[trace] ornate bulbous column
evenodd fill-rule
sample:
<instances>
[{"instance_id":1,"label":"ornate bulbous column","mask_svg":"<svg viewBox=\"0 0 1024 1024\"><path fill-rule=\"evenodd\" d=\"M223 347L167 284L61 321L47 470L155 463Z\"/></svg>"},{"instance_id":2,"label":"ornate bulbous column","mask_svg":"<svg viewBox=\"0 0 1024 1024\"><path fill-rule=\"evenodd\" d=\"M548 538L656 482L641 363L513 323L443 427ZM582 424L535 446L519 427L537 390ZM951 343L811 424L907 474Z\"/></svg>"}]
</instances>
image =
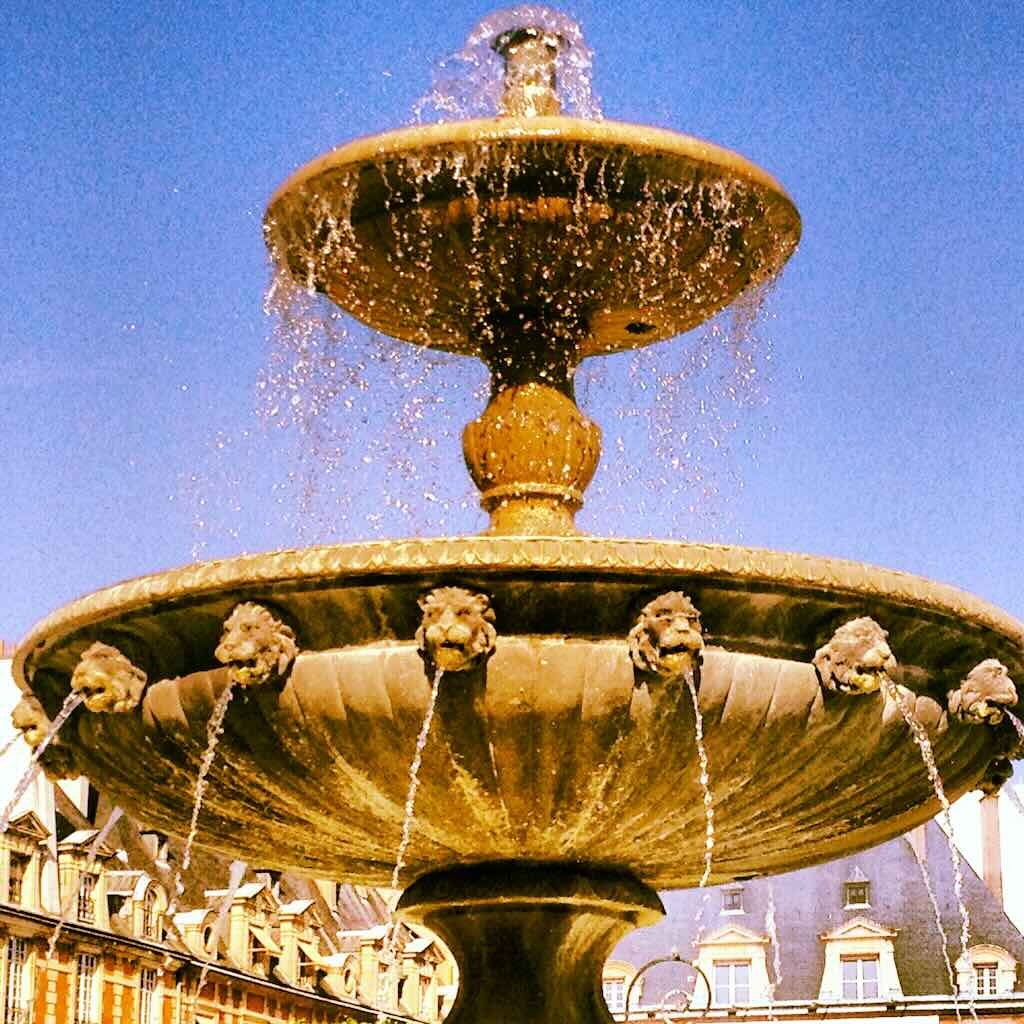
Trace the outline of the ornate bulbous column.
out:
<instances>
[{"instance_id":1,"label":"ornate bulbous column","mask_svg":"<svg viewBox=\"0 0 1024 1024\"><path fill-rule=\"evenodd\" d=\"M572 379L579 357L579 339L586 326L525 308L501 317L493 317L482 327L478 341L480 353L492 373L492 393L486 412L466 426L463 437L464 456L472 479L481 492L482 506L491 514L491 533L542 534L575 534L574 517L583 502L583 492L592 479L600 457L601 435L599 427L580 412L575 402Z\"/></svg>"}]
</instances>

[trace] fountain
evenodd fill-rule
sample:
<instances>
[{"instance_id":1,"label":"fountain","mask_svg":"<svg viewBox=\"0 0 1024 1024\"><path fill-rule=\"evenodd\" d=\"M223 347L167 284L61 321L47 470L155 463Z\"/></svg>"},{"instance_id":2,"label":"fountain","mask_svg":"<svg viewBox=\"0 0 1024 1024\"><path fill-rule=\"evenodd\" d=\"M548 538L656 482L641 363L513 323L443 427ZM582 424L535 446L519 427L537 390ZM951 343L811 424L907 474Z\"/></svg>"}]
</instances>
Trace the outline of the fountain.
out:
<instances>
[{"instance_id":1,"label":"fountain","mask_svg":"<svg viewBox=\"0 0 1024 1024\"><path fill-rule=\"evenodd\" d=\"M402 340L483 359L494 385L486 410L464 430L464 456L491 522L483 536L344 544L221 560L120 583L58 610L34 629L16 654L15 676L26 693L18 723L32 744L73 693L83 698L41 760L51 774L83 773L148 826L250 862L374 885L389 883L401 845L402 915L438 931L459 961L461 986L452 1021L607 1021L599 986L602 962L619 936L662 913L655 889L727 882L809 865L885 841L933 817L941 805L906 725L911 715L951 799L1003 775L1019 738L1002 711L1018 702L1010 677L1024 671L1024 626L997 609L947 585L840 560L708 544L594 538L578 534L573 521L600 455L601 431L575 405L572 375L582 359L652 344L697 325L776 274L797 246L801 225L794 205L771 176L728 150L663 130L561 116L556 78L566 35L527 19L490 40L506 65L499 116L404 129L347 144L302 168L272 196L264 226L272 257L301 287L321 292L366 325ZM204 796L192 822L197 776ZM211 717L220 742L210 758Z\"/></svg>"}]
</instances>

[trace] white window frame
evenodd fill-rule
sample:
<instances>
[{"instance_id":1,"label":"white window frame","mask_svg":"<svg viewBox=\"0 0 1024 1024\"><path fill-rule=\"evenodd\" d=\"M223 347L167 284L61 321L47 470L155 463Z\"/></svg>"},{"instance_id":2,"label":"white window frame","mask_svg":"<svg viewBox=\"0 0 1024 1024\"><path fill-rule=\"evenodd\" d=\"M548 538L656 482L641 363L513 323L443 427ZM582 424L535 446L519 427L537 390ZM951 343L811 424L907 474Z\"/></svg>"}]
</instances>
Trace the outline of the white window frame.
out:
<instances>
[{"instance_id":1,"label":"white window frame","mask_svg":"<svg viewBox=\"0 0 1024 1024\"><path fill-rule=\"evenodd\" d=\"M137 1020L139 1024L156 1024L160 1019L158 1015L159 1006L158 983L159 973L155 968L141 967L139 974L139 998Z\"/></svg>"},{"instance_id":2,"label":"white window frame","mask_svg":"<svg viewBox=\"0 0 1024 1024\"><path fill-rule=\"evenodd\" d=\"M624 1013L626 1008L626 1000L627 986L625 977L613 977L603 979L602 986L603 996L609 1012L613 1014Z\"/></svg>"},{"instance_id":3,"label":"white window frame","mask_svg":"<svg viewBox=\"0 0 1024 1024\"><path fill-rule=\"evenodd\" d=\"M998 977L999 965L994 961L986 962L976 962L972 964L975 982L975 995L998 995Z\"/></svg>"},{"instance_id":4,"label":"white window frame","mask_svg":"<svg viewBox=\"0 0 1024 1024\"><path fill-rule=\"evenodd\" d=\"M5 943L4 952L3 1016L3 1024L29 1024L32 1016L32 994L29 989L31 981L31 973L28 969L28 944L25 938L10 935Z\"/></svg>"},{"instance_id":5,"label":"white window frame","mask_svg":"<svg viewBox=\"0 0 1024 1024\"><path fill-rule=\"evenodd\" d=\"M849 954L840 956L840 966L843 1002L853 1002L876 1001L880 998L880 983L881 967L880 958L877 954L866 953L862 954ZM873 978L866 977L865 964L873 965ZM847 966L854 966L853 977L847 978ZM850 994L848 987L853 989L854 994ZM873 993L868 990L871 985L874 989Z\"/></svg>"},{"instance_id":6,"label":"white window frame","mask_svg":"<svg viewBox=\"0 0 1024 1024\"><path fill-rule=\"evenodd\" d=\"M751 1000L751 960L745 960L727 959L729 960L714 960L712 982L714 990L713 1006L736 1006L749 1005ZM746 973L746 981L740 984L736 974L741 967ZM724 981L720 972L724 972ZM721 998L724 991L726 998Z\"/></svg>"},{"instance_id":7,"label":"white window frame","mask_svg":"<svg viewBox=\"0 0 1024 1024\"><path fill-rule=\"evenodd\" d=\"M81 952L76 954L75 967L75 995L73 1019L72 1024L100 1024L100 1003L101 995L100 958L97 953Z\"/></svg>"},{"instance_id":8,"label":"white window frame","mask_svg":"<svg viewBox=\"0 0 1024 1024\"><path fill-rule=\"evenodd\" d=\"M93 897L95 892L96 882L96 876L90 873L82 873L79 878L78 890L76 896L77 921L89 924L94 924L96 920L96 909Z\"/></svg>"}]
</instances>

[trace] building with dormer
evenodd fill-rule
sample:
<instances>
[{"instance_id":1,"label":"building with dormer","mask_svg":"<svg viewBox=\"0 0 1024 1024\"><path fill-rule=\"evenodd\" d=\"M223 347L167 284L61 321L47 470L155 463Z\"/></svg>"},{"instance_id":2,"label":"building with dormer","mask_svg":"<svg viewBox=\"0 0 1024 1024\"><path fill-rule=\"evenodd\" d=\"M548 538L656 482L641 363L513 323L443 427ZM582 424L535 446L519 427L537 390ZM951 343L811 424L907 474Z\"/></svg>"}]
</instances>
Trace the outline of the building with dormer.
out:
<instances>
[{"instance_id":1,"label":"building with dormer","mask_svg":"<svg viewBox=\"0 0 1024 1024\"><path fill-rule=\"evenodd\" d=\"M1024 1021L1024 937L1002 907L1002 857L987 849L985 878L956 852L960 867L953 867L953 844L934 821L903 837L847 858L773 878L758 878L713 888L663 893L667 917L656 925L632 933L619 944L605 970L605 998L614 1013L624 1017L630 985L630 1014L636 1018L735 1017L764 1021L797 1018L857 1021L897 1020L915 1024L935 1024L974 1016L999 1022ZM981 801L989 843L998 843L998 796ZM673 953L696 966L671 961L636 975L646 963ZM967 949L959 946L965 912L969 925ZM682 1008L690 997L689 1015Z\"/></svg>"}]
</instances>

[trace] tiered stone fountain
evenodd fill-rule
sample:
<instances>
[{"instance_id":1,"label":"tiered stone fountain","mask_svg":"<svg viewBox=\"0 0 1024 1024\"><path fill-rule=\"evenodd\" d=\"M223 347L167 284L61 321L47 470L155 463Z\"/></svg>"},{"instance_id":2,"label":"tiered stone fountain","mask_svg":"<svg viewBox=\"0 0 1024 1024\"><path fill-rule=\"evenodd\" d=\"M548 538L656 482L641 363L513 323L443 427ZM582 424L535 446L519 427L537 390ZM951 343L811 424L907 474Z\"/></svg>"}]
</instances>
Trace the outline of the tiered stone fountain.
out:
<instances>
[{"instance_id":1,"label":"tiered stone fountain","mask_svg":"<svg viewBox=\"0 0 1024 1024\"><path fill-rule=\"evenodd\" d=\"M493 41L506 62L504 110L498 118L413 128L351 143L305 166L274 195L265 220L272 255L295 277L380 332L484 359L493 376L490 405L464 432L465 459L492 521L482 537L349 544L227 559L125 582L81 599L44 620L19 649L14 670L28 697L18 713L31 741L74 687L87 697L43 759L52 773L82 772L149 827L184 836L211 711L231 680L241 693L229 707L198 826L199 843L259 864L371 884L388 884L402 828L410 762L438 669L444 672L424 759L399 912L440 932L460 962L461 986L453 1021L607 1020L600 992L601 962L621 934L661 913L655 889L696 885L709 863L691 687L698 689L714 816L711 883L797 868L882 842L934 816L938 801L897 703L903 702L925 726L950 798L1004 775L1017 737L1001 719L1024 663L1024 626L990 605L944 585L850 562L726 546L594 538L577 534L573 520L600 455L600 431L574 404L572 374L582 358L650 344L695 326L779 270L799 241L800 217L776 181L737 155L692 138L644 127L561 117L555 83L559 35L527 23Z\"/></svg>"}]
</instances>

